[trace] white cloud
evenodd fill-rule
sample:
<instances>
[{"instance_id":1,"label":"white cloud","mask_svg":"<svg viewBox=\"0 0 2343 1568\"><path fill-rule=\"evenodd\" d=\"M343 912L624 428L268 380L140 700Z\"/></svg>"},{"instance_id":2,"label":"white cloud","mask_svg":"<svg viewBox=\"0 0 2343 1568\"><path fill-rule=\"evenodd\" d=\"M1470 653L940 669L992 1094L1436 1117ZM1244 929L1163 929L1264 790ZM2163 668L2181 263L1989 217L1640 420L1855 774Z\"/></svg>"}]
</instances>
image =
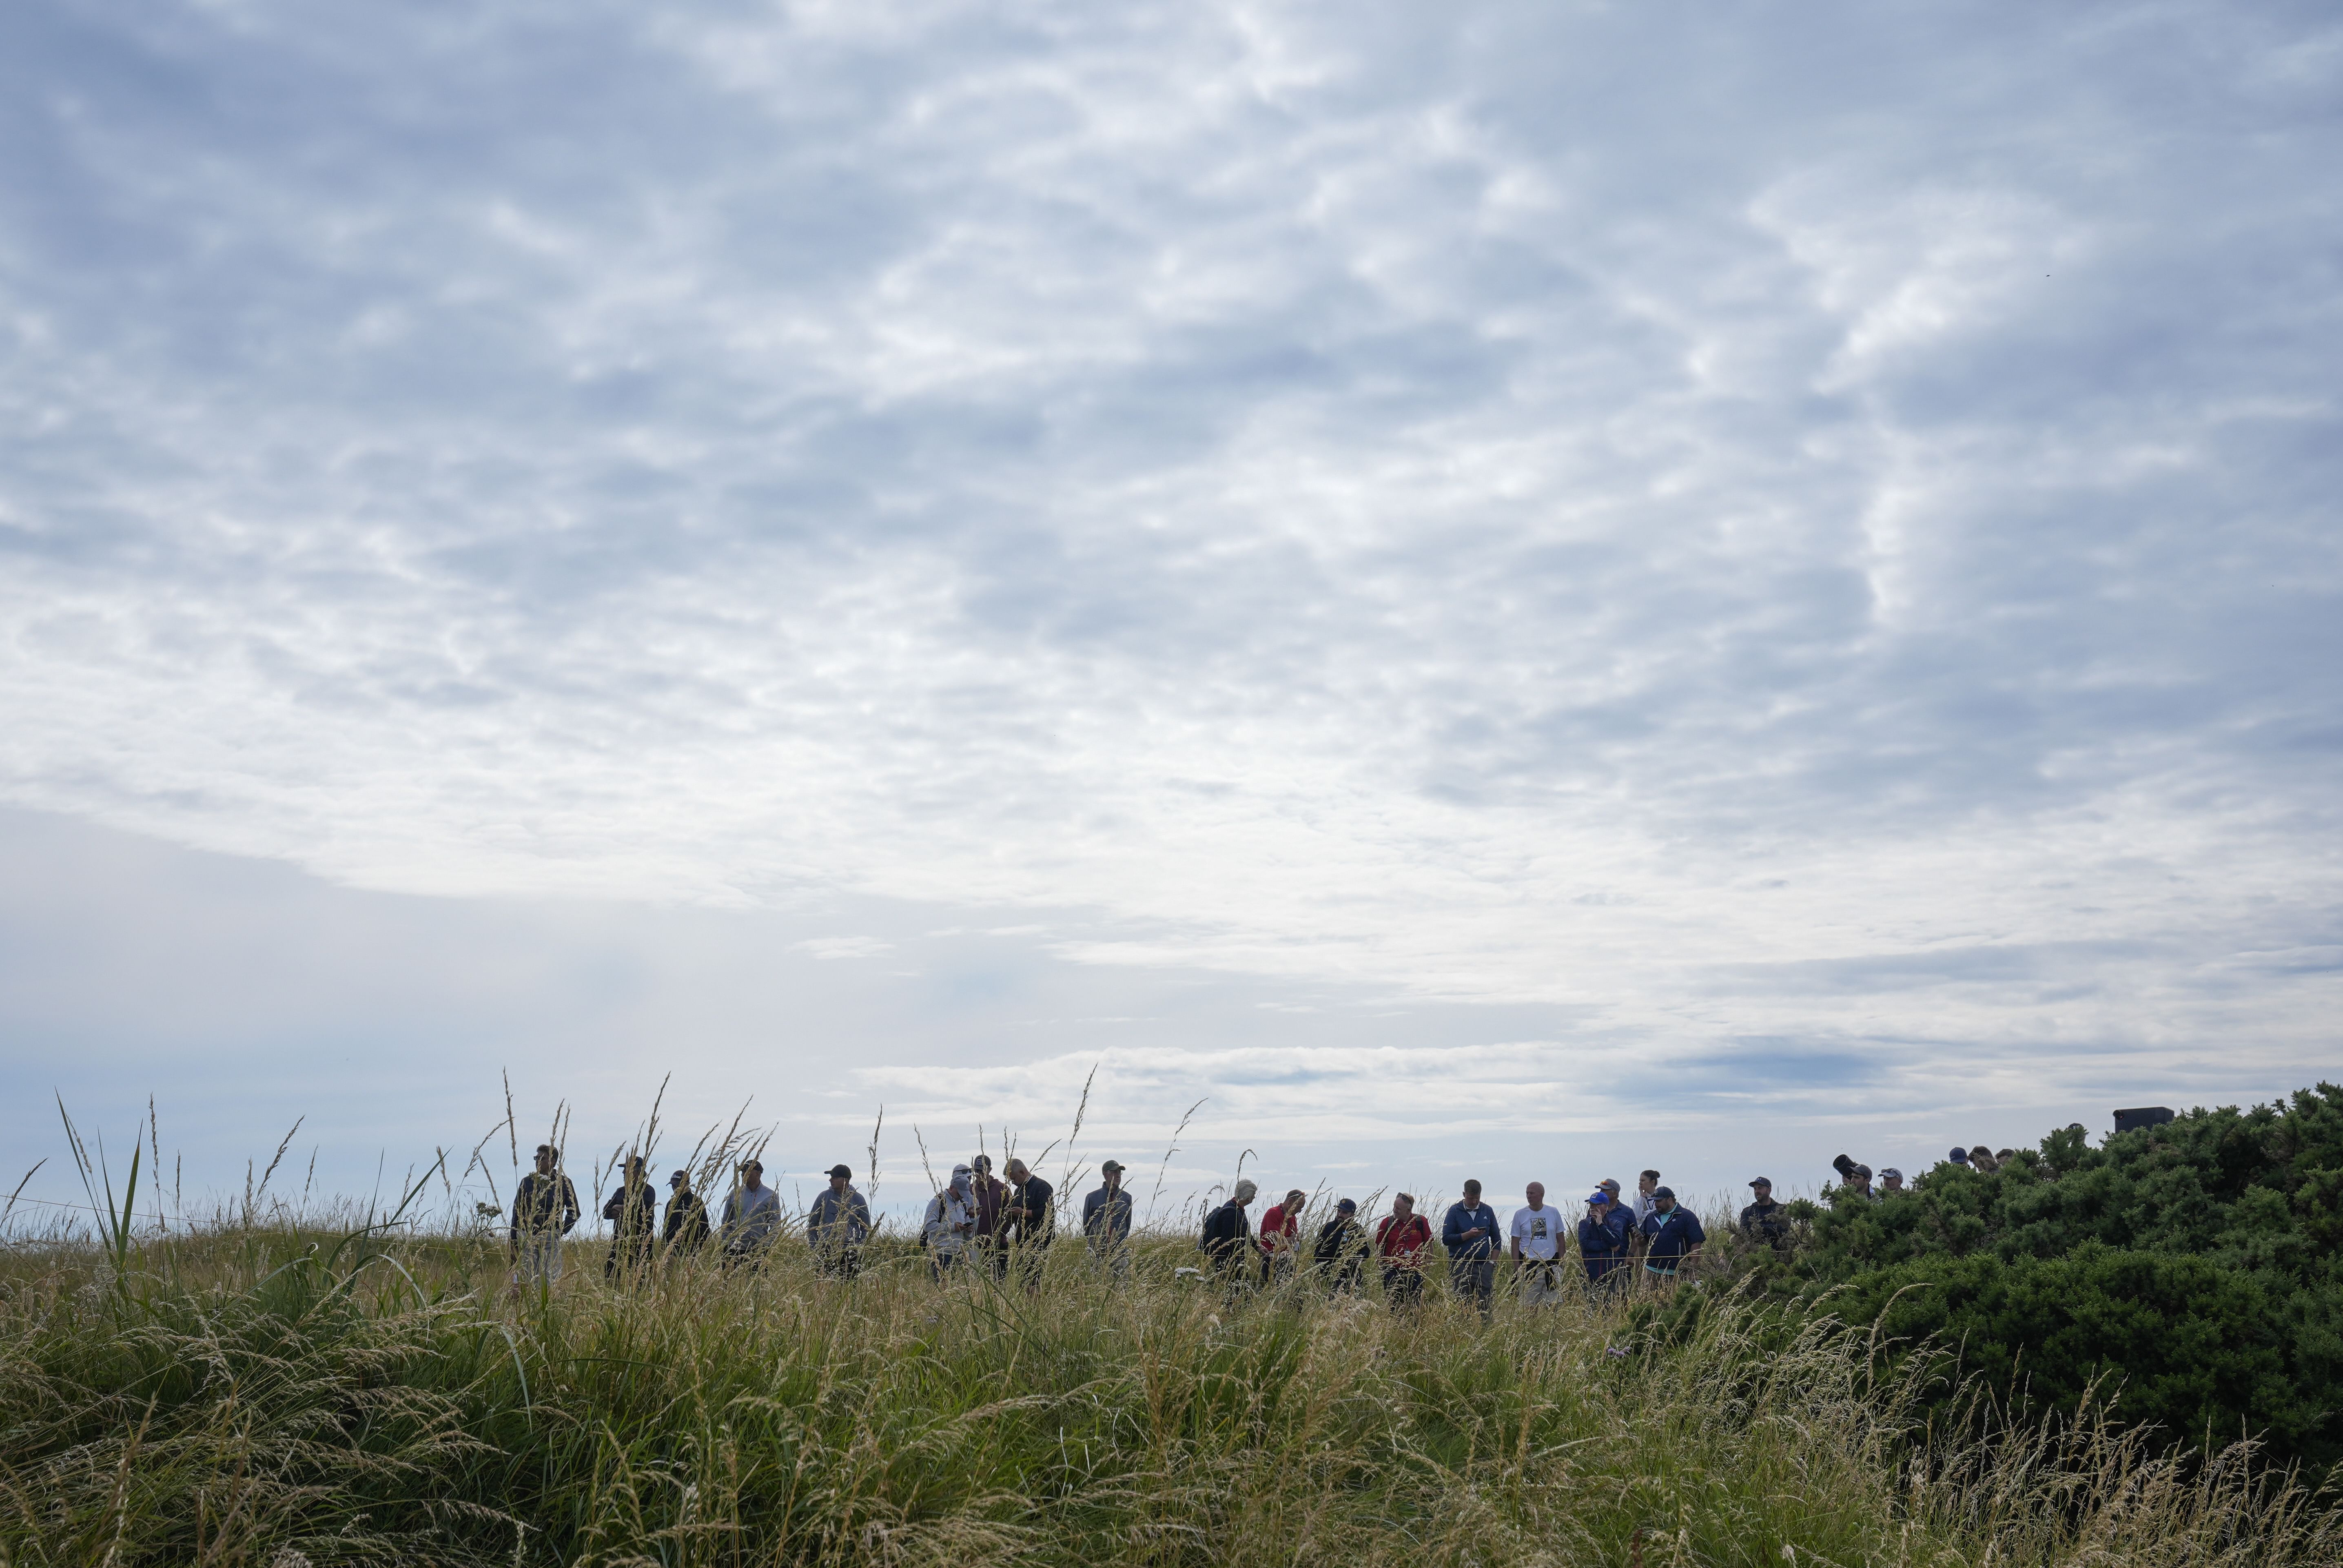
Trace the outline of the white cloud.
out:
<instances>
[{"instance_id":1,"label":"white cloud","mask_svg":"<svg viewBox=\"0 0 2343 1568\"><path fill-rule=\"evenodd\" d=\"M226 11L35 8L1 66L0 798L410 893L587 896L759 910L879 894L1102 965L1183 966L1572 1010L1572 1049L1614 1064L1707 1060L1728 1041L1986 1053L1981 1079L2022 1100L2029 1073L2185 1072L2203 1040L2275 1075L2334 1057L2335 974L2336 933L2338 488L2332 29L2309 13L1770 10L1684 20L1652 8L858 5L722 13L508 5L466 20L256 4ZM820 957L891 954L904 939L806 938Z\"/></svg>"}]
</instances>

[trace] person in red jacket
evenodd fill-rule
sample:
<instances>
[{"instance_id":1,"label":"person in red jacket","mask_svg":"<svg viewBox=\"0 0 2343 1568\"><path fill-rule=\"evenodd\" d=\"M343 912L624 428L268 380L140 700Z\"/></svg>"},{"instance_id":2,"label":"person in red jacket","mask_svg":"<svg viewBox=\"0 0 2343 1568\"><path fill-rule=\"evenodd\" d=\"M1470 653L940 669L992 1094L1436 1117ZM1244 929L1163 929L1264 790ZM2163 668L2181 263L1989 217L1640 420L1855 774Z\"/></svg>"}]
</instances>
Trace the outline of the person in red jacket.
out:
<instances>
[{"instance_id":1,"label":"person in red jacket","mask_svg":"<svg viewBox=\"0 0 2343 1568\"><path fill-rule=\"evenodd\" d=\"M1413 1194L1395 1193L1393 1212L1378 1223L1375 1232L1375 1250L1381 1261L1386 1301L1396 1310L1413 1307L1421 1301L1423 1287L1423 1263L1433 1237L1428 1220L1414 1213Z\"/></svg>"},{"instance_id":2,"label":"person in red jacket","mask_svg":"<svg viewBox=\"0 0 2343 1568\"><path fill-rule=\"evenodd\" d=\"M1269 1208L1259 1222L1256 1240L1262 1254L1262 1281L1264 1288L1271 1288L1292 1277L1300 1244L1300 1215L1307 1199L1302 1189L1289 1190L1282 1204Z\"/></svg>"}]
</instances>

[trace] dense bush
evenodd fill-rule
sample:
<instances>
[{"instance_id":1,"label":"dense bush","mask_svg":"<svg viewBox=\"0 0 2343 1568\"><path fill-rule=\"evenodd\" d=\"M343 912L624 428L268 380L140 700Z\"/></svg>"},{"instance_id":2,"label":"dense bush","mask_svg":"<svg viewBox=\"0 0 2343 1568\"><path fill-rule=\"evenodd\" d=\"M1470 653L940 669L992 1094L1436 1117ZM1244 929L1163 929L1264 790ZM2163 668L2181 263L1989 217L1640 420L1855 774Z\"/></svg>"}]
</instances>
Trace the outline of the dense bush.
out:
<instances>
[{"instance_id":1,"label":"dense bush","mask_svg":"<svg viewBox=\"0 0 2343 1568\"><path fill-rule=\"evenodd\" d=\"M2329 1471L2343 1453L2343 1090L2325 1082L2278 1105L2191 1111L2168 1124L2111 1137L2095 1150L2079 1129L2057 1131L1987 1174L1947 1162L1920 1177L1914 1191L1867 1201L1841 1192L1804 1215L1808 1245L1769 1272L1772 1292L1878 1328L1898 1354L1932 1335L1960 1372L1976 1373L2000 1396L2074 1412L2096 1387L2132 1420L2159 1424L2175 1439L2216 1448L2245 1432L2265 1439L2273 1453Z\"/></svg>"}]
</instances>

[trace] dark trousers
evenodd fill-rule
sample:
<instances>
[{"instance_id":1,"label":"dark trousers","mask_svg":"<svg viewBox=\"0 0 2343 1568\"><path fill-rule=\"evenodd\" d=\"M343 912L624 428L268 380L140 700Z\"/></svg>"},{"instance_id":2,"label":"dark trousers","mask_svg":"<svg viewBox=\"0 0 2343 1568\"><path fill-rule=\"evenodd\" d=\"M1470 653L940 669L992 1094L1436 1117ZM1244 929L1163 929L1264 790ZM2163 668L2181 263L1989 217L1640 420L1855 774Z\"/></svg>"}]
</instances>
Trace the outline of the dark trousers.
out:
<instances>
[{"instance_id":1,"label":"dark trousers","mask_svg":"<svg viewBox=\"0 0 2343 1568\"><path fill-rule=\"evenodd\" d=\"M1453 1260L1451 1263L1452 1285L1458 1296L1473 1300L1484 1319L1492 1313L1495 1267L1493 1258Z\"/></svg>"},{"instance_id":2,"label":"dark trousers","mask_svg":"<svg viewBox=\"0 0 2343 1568\"><path fill-rule=\"evenodd\" d=\"M1387 1302L1394 1310L1416 1306L1421 1302L1423 1288L1423 1276L1420 1270L1386 1263L1383 1269L1383 1281Z\"/></svg>"}]
</instances>

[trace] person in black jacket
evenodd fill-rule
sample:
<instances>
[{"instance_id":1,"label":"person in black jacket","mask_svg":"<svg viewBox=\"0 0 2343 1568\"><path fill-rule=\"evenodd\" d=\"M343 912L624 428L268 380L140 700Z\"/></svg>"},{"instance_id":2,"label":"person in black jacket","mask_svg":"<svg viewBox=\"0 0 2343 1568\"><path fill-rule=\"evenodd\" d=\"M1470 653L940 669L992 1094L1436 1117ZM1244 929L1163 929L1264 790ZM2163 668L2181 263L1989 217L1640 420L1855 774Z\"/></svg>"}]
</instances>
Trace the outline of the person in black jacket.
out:
<instances>
[{"instance_id":1,"label":"person in black jacket","mask_svg":"<svg viewBox=\"0 0 2343 1568\"><path fill-rule=\"evenodd\" d=\"M560 1151L548 1143L536 1148L534 1171L520 1179L512 1205L511 1243L514 1266L513 1285L516 1293L528 1280L548 1286L558 1281L562 1271L562 1241L581 1215L573 1183L559 1169Z\"/></svg>"},{"instance_id":2,"label":"person in black jacket","mask_svg":"<svg viewBox=\"0 0 2343 1568\"><path fill-rule=\"evenodd\" d=\"M1334 1214L1320 1228L1313 1249L1313 1264L1325 1288L1332 1294L1354 1294L1361 1289L1369 1244L1364 1229L1356 1219L1357 1204L1346 1197L1338 1201Z\"/></svg>"},{"instance_id":3,"label":"person in black jacket","mask_svg":"<svg viewBox=\"0 0 2343 1568\"><path fill-rule=\"evenodd\" d=\"M1252 1226L1245 1210L1257 1195L1257 1184L1249 1179L1240 1179L1233 1186L1230 1198L1206 1216L1198 1247L1205 1254L1210 1271L1224 1279L1231 1302L1234 1302L1249 1273Z\"/></svg>"},{"instance_id":4,"label":"person in black jacket","mask_svg":"<svg viewBox=\"0 0 2343 1568\"><path fill-rule=\"evenodd\" d=\"M665 1210L662 1241L668 1254L696 1252L707 1244L711 1233L706 1204L690 1188L689 1172L679 1169L670 1175L671 1194Z\"/></svg>"},{"instance_id":5,"label":"person in black jacket","mask_svg":"<svg viewBox=\"0 0 2343 1568\"><path fill-rule=\"evenodd\" d=\"M1056 1217L1053 1206L1054 1187L1031 1171L1023 1161L1012 1158L1003 1169L1008 1181L1002 1213L1002 1242L1015 1260L1028 1291L1038 1290L1041 1269L1054 1238Z\"/></svg>"},{"instance_id":6,"label":"person in black jacket","mask_svg":"<svg viewBox=\"0 0 2343 1568\"><path fill-rule=\"evenodd\" d=\"M1128 1277L1131 1261L1130 1239L1133 1210L1131 1196L1122 1186L1123 1165L1111 1159L1101 1166L1101 1185L1084 1199L1082 1226L1091 1263L1119 1282Z\"/></svg>"},{"instance_id":7,"label":"person in black jacket","mask_svg":"<svg viewBox=\"0 0 2343 1568\"><path fill-rule=\"evenodd\" d=\"M1741 1210L1738 1227L1749 1240L1764 1244L1778 1251L1787 1251L1791 1241L1791 1226L1785 1207L1774 1200L1772 1185L1768 1178L1759 1177L1747 1183L1753 1191L1753 1202Z\"/></svg>"},{"instance_id":8,"label":"person in black jacket","mask_svg":"<svg viewBox=\"0 0 2343 1568\"><path fill-rule=\"evenodd\" d=\"M1587 1213L1576 1225L1579 1255L1586 1274L1590 1295L1624 1287L1628 1278L1622 1273L1629 1258L1628 1213L1607 1189L1598 1188L1587 1197Z\"/></svg>"},{"instance_id":9,"label":"person in black jacket","mask_svg":"<svg viewBox=\"0 0 2343 1568\"><path fill-rule=\"evenodd\" d=\"M623 1274L637 1279L651 1261L658 1231L659 1201L647 1176L645 1161L639 1156L629 1156L625 1163L623 1181L604 1204L601 1217L615 1221L611 1247L606 1264L606 1279L616 1280Z\"/></svg>"}]
</instances>

